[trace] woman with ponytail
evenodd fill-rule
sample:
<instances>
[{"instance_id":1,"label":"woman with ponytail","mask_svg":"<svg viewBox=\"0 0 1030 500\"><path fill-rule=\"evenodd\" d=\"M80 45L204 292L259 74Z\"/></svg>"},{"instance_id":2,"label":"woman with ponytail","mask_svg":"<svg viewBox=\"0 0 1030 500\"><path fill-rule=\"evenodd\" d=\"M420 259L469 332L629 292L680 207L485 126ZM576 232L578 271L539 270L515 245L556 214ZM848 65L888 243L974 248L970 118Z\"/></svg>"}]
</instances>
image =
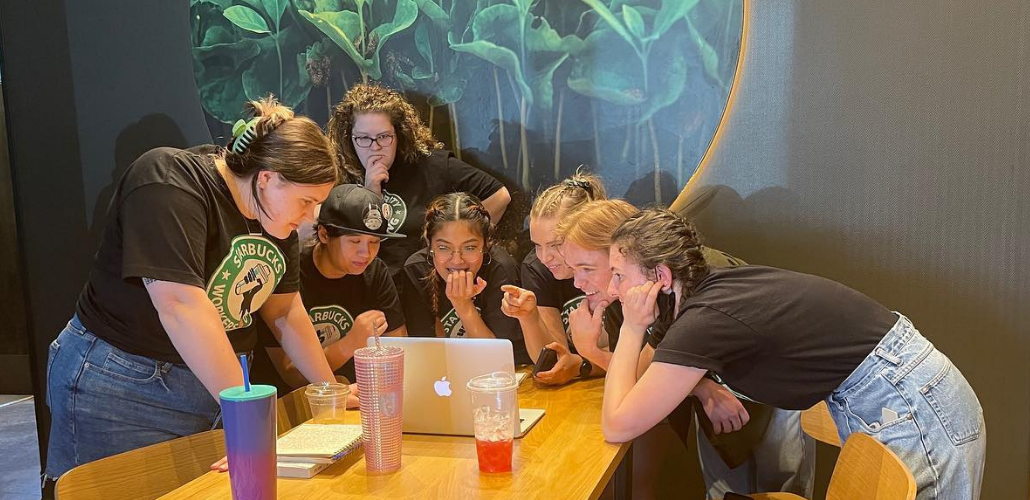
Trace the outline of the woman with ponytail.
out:
<instances>
[{"instance_id":1,"label":"woman with ponytail","mask_svg":"<svg viewBox=\"0 0 1030 500\"><path fill-rule=\"evenodd\" d=\"M603 374L603 370L593 368L592 364L578 354L569 326L570 315L586 296L574 285L573 272L561 252L562 241L555 229L564 216L574 212L589 202L607 199L602 179L593 174L577 171L574 175L544 190L535 199L530 212L529 228L534 250L526 256L521 267L522 288L510 285L504 287L505 296L501 309L505 314L519 320L529 355L535 363L543 347L556 351L558 361L554 367L536 374L536 380L547 385L561 385L575 378ZM608 335L599 335L599 348L608 346Z\"/></svg>"},{"instance_id":2,"label":"woman with ponytail","mask_svg":"<svg viewBox=\"0 0 1030 500\"><path fill-rule=\"evenodd\" d=\"M462 338L502 338L512 341L515 364L530 363L517 321L501 312L502 286L518 285L518 265L504 250L491 244L491 216L479 199L468 193L459 192L442 195L432 200L426 211L423 238L427 246L410 257L404 267L403 309L410 336Z\"/></svg>"},{"instance_id":3,"label":"woman with ponytail","mask_svg":"<svg viewBox=\"0 0 1030 500\"><path fill-rule=\"evenodd\" d=\"M78 300L75 314L50 347L46 397L52 416L46 475L53 480L77 465L150 444L211 429L219 419L218 395L223 389L244 384L238 356L254 349L256 312L269 325L301 373L311 382L335 380L298 294L298 243L295 229L313 221L313 208L324 200L339 178L339 166L330 142L316 123L269 99L248 103L254 118L238 123L227 150L207 146L189 150L158 148L145 153L131 165L119 181L109 211L105 232L89 279Z\"/></svg>"}]
</instances>

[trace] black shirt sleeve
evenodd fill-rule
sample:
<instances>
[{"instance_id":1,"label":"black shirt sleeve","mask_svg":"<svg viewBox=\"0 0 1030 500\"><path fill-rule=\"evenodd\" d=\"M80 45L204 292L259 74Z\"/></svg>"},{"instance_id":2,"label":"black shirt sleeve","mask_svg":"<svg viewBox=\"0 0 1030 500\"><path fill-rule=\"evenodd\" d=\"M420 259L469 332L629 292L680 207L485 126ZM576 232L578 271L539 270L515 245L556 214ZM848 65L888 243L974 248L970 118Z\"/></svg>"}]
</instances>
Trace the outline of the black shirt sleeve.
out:
<instances>
[{"instance_id":1,"label":"black shirt sleeve","mask_svg":"<svg viewBox=\"0 0 1030 500\"><path fill-rule=\"evenodd\" d=\"M501 189L504 185L489 174L465 163L453 157L448 157L446 164L445 172L448 186L453 186L453 191L469 192L483 201Z\"/></svg>"},{"instance_id":2,"label":"black shirt sleeve","mask_svg":"<svg viewBox=\"0 0 1030 500\"><path fill-rule=\"evenodd\" d=\"M403 270L401 278L403 289L401 293L401 301L403 313L409 336L418 337L436 337L436 319L432 314L429 305L428 292L424 283L424 279L429 267L428 263L424 263L424 252L420 251L409 258Z\"/></svg>"},{"instance_id":3,"label":"black shirt sleeve","mask_svg":"<svg viewBox=\"0 0 1030 500\"><path fill-rule=\"evenodd\" d=\"M726 365L738 359L753 355L758 335L742 322L723 312L709 307L690 307L675 321L657 347L653 360L655 361L710 370L717 373L723 371Z\"/></svg>"},{"instance_id":4,"label":"black shirt sleeve","mask_svg":"<svg viewBox=\"0 0 1030 500\"><path fill-rule=\"evenodd\" d=\"M372 275L372 281L367 284L372 296L371 300L372 308L381 311L385 314L389 330L392 331L405 325L405 318L397 289L386 265L380 260L376 259L373 263L374 269Z\"/></svg>"},{"instance_id":5,"label":"black shirt sleeve","mask_svg":"<svg viewBox=\"0 0 1030 500\"><path fill-rule=\"evenodd\" d=\"M491 262L489 276L484 278L487 282L487 287L482 294L478 305L481 309L480 313L485 324L492 332L496 338L510 340L513 344L514 355L516 364L530 363L530 359L527 353L524 340L518 320L505 315L500 308L503 297L502 285L518 285L518 267L508 254L498 247L494 247L490 253L495 262Z\"/></svg>"},{"instance_id":6,"label":"black shirt sleeve","mask_svg":"<svg viewBox=\"0 0 1030 500\"><path fill-rule=\"evenodd\" d=\"M204 270L208 207L202 199L178 187L163 183L150 183L137 188L125 196L119 209L122 240L122 254L121 273L122 279L139 278L149 278L205 288Z\"/></svg>"},{"instance_id":7,"label":"black shirt sleeve","mask_svg":"<svg viewBox=\"0 0 1030 500\"><path fill-rule=\"evenodd\" d=\"M559 296L559 285L547 269L543 266L534 258L528 256L521 265L521 279L523 288L533 292L536 297L538 306L555 308L560 310L564 306Z\"/></svg>"}]
</instances>

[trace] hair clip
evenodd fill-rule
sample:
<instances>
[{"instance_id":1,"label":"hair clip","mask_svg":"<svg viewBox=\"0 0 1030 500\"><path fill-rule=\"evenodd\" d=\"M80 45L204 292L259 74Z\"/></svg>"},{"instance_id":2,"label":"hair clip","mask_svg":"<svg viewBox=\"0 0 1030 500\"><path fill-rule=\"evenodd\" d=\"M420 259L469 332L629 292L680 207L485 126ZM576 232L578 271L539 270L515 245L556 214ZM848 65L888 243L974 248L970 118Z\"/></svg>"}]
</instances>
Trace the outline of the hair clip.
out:
<instances>
[{"instance_id":1,"label":"hair clip","mask_svg":"<svg viewBox=\"0 0 1030 500\"><path fill-rule=\"evenodd\" d=\"M233 153L242 154L257 136L256 126L261 118L256 117L248 121L239 120L234 124L232 130L233 140L229 148Z\"/></svg>"}]
</instances>

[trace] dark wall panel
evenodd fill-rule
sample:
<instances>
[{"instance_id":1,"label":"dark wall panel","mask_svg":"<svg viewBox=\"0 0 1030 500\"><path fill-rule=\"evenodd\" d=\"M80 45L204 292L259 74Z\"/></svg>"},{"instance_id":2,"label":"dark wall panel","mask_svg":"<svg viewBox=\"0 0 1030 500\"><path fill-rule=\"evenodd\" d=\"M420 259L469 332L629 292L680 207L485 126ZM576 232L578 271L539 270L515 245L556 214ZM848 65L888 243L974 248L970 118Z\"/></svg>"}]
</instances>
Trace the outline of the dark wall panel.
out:
<instances>
[{"instance_id":1,"label":"dark wall panel","mask_svg":"<svg viewBox=\"0 0 1030 500\"><path fill-rule=\"evenodd\" d=\"M75 302L88 274L114 180L140 153L158 145L186 146L212 140L203 119L192 71L189 42L188 2L121 0L82 2L1 0L0 7L5 95L24 290L29 309L25 315L30 333L36 396L42 396L47 347L73 313ZM36 398L40 436L45 440L48 423L43 397Z\"/></svg>"},{"instance_id":2,"label":"dark wall panel","mask_svg":"<svg viewBox=\"0 0 1030 500\"><path fill-rule=\"evenodd\" d=\"M1025 264L1030 254L1030 145L1030 5L1022 0L1000 0L987 7L971 2L749 2L745 53L731 107L716 142L681 201L710 189L717 193L696 218L709 243L750 261L818 274L841 281L906 314L967 375L985 410L989 439L983 498L1027 498L1030 445L1030 282Z\"/></svg>"}]
</instances>

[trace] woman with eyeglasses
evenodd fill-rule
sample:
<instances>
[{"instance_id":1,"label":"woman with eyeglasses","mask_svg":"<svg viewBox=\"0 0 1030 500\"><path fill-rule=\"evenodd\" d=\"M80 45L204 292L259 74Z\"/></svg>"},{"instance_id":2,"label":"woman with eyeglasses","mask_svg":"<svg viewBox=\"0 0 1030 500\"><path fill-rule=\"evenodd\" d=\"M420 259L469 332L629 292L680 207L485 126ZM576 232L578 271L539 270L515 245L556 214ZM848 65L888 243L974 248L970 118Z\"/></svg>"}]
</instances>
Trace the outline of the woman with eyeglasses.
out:
<instances>
[{"instance_id":1,"label":"woman with eyeglasses","mask_svg":"<svg viewBox=\"0 0 1030 500\"><path fill-rule=\"evenodd\" d=\"M459 192L442 195L434 199L426 210L423 237L427 246L410 257L404 267L402 305L410 336L460 338L497 338L510 340L513 344L515 364L530 363L518 321L502 313L503 286L518 285L518 265L501 247L490 245L491 217L485 206L474 195Z\"/></svg>"},{"instance_id":2,"label":"woman with eyeglasses","mask_svg":"<svg viewBox=\"0 0 1030 500\"><path fill-rule=\"evenodd\" d=\"M442 194L453 192L468 192L479 198L494 222L499 221L511 199L509 192L500 182L488 174L457 159L432 137L430 129L422 123L415 108L396 91L374 84L360 84L354 86L335 107L327 128L327 133L341 158L344 168L352 178L347 182L356 182L383 196L390 209L386 216L389 232L404 234L406 238L383 242L380 254L396 280L407 258L419 249L423 217L430 200Z\"/></svg>"}]
</instances>

